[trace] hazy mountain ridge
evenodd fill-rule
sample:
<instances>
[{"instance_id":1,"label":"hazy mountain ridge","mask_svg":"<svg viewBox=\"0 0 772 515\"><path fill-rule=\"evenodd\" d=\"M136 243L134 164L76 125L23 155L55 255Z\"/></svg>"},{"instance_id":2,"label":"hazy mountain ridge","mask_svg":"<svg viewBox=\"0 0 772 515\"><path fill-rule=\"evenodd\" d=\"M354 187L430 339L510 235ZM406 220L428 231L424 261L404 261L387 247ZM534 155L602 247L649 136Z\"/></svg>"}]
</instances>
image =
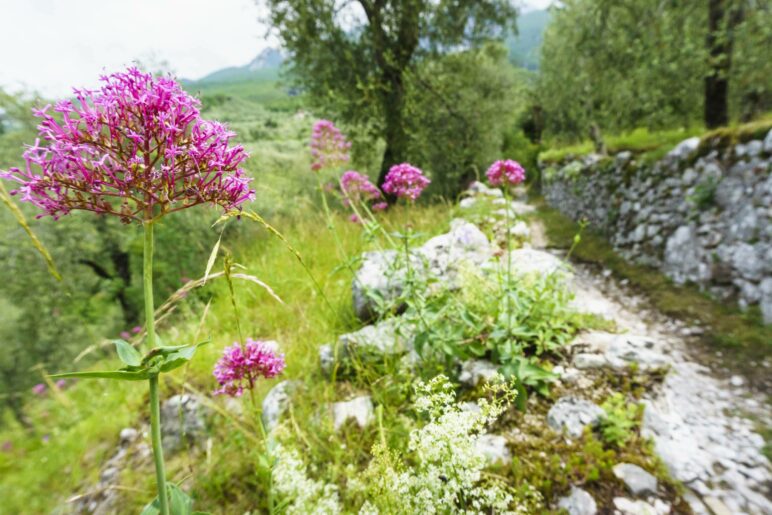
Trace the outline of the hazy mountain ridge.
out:
<instances>
[{"instance_id":1,"label":"hazy mountain ridge","mask_svg":"<svg viewBox=\"0 0 772 515\"><path fill-rule=\"evenodd\" d=\"M262 50L252 61L245 65L228 67L215 71L197 80L183 80L186 85L204 85L243 82L258 80L274 80L278 78L280 68L287 58L280 49L268 47ZM515 64L531 70L539 69L539 53L544 31L549 21L550 17L548 10L537 10L525 13L518 17L518 34L507 38L506 43L510 53L510 60Z\"/></svg>"}]
</instances>

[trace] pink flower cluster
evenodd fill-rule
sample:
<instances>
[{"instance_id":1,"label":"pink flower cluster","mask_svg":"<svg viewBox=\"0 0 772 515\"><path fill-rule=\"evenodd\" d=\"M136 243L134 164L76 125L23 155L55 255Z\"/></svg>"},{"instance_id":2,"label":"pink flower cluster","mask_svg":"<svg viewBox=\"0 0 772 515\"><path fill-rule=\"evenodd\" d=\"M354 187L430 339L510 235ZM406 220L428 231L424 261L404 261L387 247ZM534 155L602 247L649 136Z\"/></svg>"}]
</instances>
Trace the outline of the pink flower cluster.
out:
<instances>
[{"instance_id":1,"label":"pink flower cluster","mask_svg":"<svg viewBox=\"0 0 772 515\"><path fill-rule=\"evenodd\" d=\"M383 186L383 190L400 198L405 198L414 201L418 198L431 181L425 177L420 169L407 163L392 166L386 176Z\"/></svg>"},{"instance_id":2,"label":"pink flower cluster","mask_svg":"<svg viewBox=\"0 0 772 515\"><path fill-rule=\"evenodd\" d=\"M311 167L313 171L318 171L324 168L338 166L349 161L349 156L348 152L351 146L339 129L331 121L322 119L315 122L313 126L311 140L310 144L313 161Z\"/></svg>"},{"instance_id":3,"label":"pink flower cluster","mask_svg":"<svg viewBox=\"0 0 772 515\"><path fill-rule=\"evenodd\" d=\"M341 190L344 196L344 204L348 206L352 202L370 203L372 210L377 211L385 210L389 205L382 200L382 193L367 177L360 173L352 170L344 173L340 180L341 186ZM351 220L355 222L359 222L357 215L352 215Z\"/></svg>"},{"instance_id":4,"label":"pink flower cluster","mask_svg":"<svg viewBox=\"0 0 772 515\"><path fill-rule=\"evenodd\" d=\"M24 152L25 167L0 172L0 177L16 181L21 185L13 193L21 193L21 200L32 203L48 214L56 218L78 209L119 216L125 223L145 220L204 203L211 203L230 210L255 197L241 166L247 155L242 146L228 146L235 135L220 123L201 119L198 108L199 101L183 91L179 84L170 78L156 77L132 67L125 71L101 77L101 87L97 90L73 89L75 100L63 100L33 112L43 120L38 127L40 138Z\"/></svg>"},{"instance_id":5,"label":"pink flower cluster","mask_svg":"<svg viewBox=\"0 0 772 515\"><path fill-rule=\"evenodd\" d=\"M223 355L215 366L213 374L221 387L213 393L218 395L225 394L236 397L241 396L244 390L253 388L257 379L261 377L266 378L273 378L282 372L286 365L283 354L277 354L270 345L262 341L248 339L243 346L237 343L225 349Z\"/></svg>"},{"instance_id":6,"label":"pink flower cluster","mask_svg":"<svg viewBox=\"0 0 772 515\"><path fill-rule=\"evenodd\" d=\"M509 185L516 185L522 183L525 179L525 170L517 161L511 160L497 160L489 168L486 173L489 182L492 186Z\"/></svg>"}]
</instances>

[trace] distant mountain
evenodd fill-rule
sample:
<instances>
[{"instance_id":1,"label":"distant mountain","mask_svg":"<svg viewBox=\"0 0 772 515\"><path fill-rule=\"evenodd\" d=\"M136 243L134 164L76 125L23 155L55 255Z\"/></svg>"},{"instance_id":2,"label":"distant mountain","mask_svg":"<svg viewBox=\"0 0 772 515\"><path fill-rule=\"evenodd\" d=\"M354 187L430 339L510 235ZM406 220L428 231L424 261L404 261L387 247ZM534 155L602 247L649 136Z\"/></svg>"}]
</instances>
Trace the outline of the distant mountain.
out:
<instances>
[{"instance_id":1,"label":"distant mountain","mask_svg":"<svg viewBox=\"0 0 772 515\"><path fill-rule=\"evenodd\" d=\"M544 31L550 19L550 15L548 10L536 10L525 13L517 18L518 32L517 36L510 36L507 40L507 44L510 54L510 60L517 65L533 70L538 69L539 65L540 50Z\"/></svg>"},{"instance_id":2,"label":"distant mountain","mask_svg":"<svg viewBox=\"0 0 772 515\"><path fill-rule=\"evenodd\" d=\"M284 56L280 50L273 48L266 48L260 52L256 58L244 66L224 68L211 73L200 79L195 81L189 81L190 84L196 84L200 85L209 84L218 84L250 81L255 80L276 79L280 68L284 61Z\"/></svg>"}]
</instances>

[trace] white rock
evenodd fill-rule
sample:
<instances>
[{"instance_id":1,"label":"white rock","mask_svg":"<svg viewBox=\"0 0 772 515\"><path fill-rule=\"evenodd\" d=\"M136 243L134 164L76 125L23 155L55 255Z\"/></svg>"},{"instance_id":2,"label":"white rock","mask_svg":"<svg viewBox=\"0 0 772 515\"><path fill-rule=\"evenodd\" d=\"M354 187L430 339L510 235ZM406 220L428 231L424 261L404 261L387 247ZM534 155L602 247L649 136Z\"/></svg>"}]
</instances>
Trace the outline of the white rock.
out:
<instances>
[{"instance_id":1,"label":"white rock","mask_svg":"<svg viewBox=\"0 0 772 515\"><path fill-rule=\"evenodd\" d=\"M279 423L281 417L288 408L291 398L292 393L300 384L298 381L284 380L274 386L265 397L262 403L262 419L264 426L268 432L272 431Z\"/></svg>"},{"instance_id":2,"label":"white rock","mask_svg":"<svg viewBox=\"0 0 772 515\"><path fill-rule=\"evenodd\" d=\"M510 464L512 460L512 456L507 444L507 439L500 435L484 434L478 437L475 443L475 448L484 455L489 464L506 465Z\"/></svg>"},{"instance_id":3,"label":"white rock","mask_svg":"<svg viewBox=\"0 0 772 515\"><path fill-rule=\"evenodd\" d=\"M687 157L698 148L700 142L700 138L695 136L687 139L678 144L675 148L668 153L669 157L677 159L683 159Z\"/></svg>"},{"instance_id":4,"label":"white rock","mask_svg":"<svg viewBox=\"0 0 772 515\"><path fill-rule=\"evenodd\" d=\"M584 427L597 424L606 413L598 406L589 401L571 396L567 396L559 399L550 409L547 416L547 421L549 426L556 431L562 431L564 428L570 436L574 438L578 438L582 435Z\"/></svg>"},{"instance_id":5,"label":"white rock","mask_svg":"<svg viewBox=\"0 0 772 515\"><path fill-rule=\"evenodd\" d=\"M579 353L574 357L572 362L575 367L580 370L587 369L596 369L608 366L608 362L602 354Z\"/></svg>"},{"instance_id":6,"label":"white rock","mask_svg":"<svg viewBox=\"0 0 772 515\"><path fill-rule=\"evenodd\" d=\"M374 410L372 401L370 396L360 396L348 401L342 402L337 402L332 405L333 425L335 430L340 429L348 420L353 419L360 428L364 428L372 422L374 418Z\"/></svg>"},{"instance_id":7,"label":"white rock","mask_svg":"<svg viewBox=\"0 0 772 515\"><path fill-rule=\"evenodd\" d=\"M569 495L561 498L558 503L559 508L567 511L569 515L595 515L597 512L597 505L593 497L583 489L573 486Z\"/></svg>"},{"instance_id":8,"label":"white rock","mask_svg":"<svg viewBox=\"0 0 772 515\"><path fill-rule=\"evenodd\" d=\"M633 495L640 496L647 494L656 494L657 490L657 479L652 475L637 465L626 463L621 463L613 466L613 472L616 477L624 482L628 489Z\"/></svg>"},{"instance_id":9,"label":"white rock","mask_svg":"<svg viewBox=\"0 0 772 515\"><path fill-rule=\"evenodd\" d=\"M614 505L622 515L658 515L656 508L648 503L641 500L633 500L622 497L616 497L613 501Z\"/></svg>"},{"instance_id":10,"label":"white rock","mask_svg":"<svg viewBox=\"0 0 772 515\"><path fill-rule=\"evenodd\" d=\"M382 354L399 354L407 352L413 349L413 339L416 328L400 323L400 318L390 318L373 325L368 325L354 332L341 335L338 341L339 347L338 351L340 357L347 356L363 351L375 352Z\"/></svg>"},{"instance_id":11,"label":"white rock","mask_svg":"<svg viewBox=\"0 0 772 515\"><path fill-rule=\"evenodd\" d=\"M129 444L136 439L139 433L136 429L127 427L120 431L119 438L121 446L125 446Z\"/></svg>"},{"instance_id":12,"label":"white rock","mask_svg":"<svg viewBox=\"0 0 772 515\"><path fill-rule=\"evenodd\" d=\"M772 154L772 128L767 134L763 142L763 150L767 153Z\"/></svg>"},{"instance_id":13,"label":"white rock","mask_svg":"<svg viewBox=\"0 0 772 515\"><path fill-rule=\"evenodd\" d=\"M547 252L533 249L527 249L517 249L509 252L511 268L513 272L519 275L527 275L531 274L544 275L548 275L558 273L567 277L571 276L570 268L567 264L558 258ZM507 255L506 253L499 259L499 264L505 268L507 265Z\"/></svg>"},{"instance_id":14,"label":"white rock","mask_svg":"<svg viewBox=\"0 0 772 515\"><path fill-rule=\"evenodd\" d=\"M462 365L461 371L459 375L459 381L471 387L477 386L482 381L488 381L498 373L499 366L487 360L467 360Z\"/></svg>"},{"instance_id":15,"label":"white rock","mask_svg":"<svg viewBox=\"0 0 772 515\"><path fill-rule=\"evenodd\" d=\"M189 394L180 394L171 397L161 404L162 432L162 443L165 451L173 453L179 450L185 445L194 444L202 438L206 431L205 415L210 411L195 397Z\"/></svg>"}]
</instances>

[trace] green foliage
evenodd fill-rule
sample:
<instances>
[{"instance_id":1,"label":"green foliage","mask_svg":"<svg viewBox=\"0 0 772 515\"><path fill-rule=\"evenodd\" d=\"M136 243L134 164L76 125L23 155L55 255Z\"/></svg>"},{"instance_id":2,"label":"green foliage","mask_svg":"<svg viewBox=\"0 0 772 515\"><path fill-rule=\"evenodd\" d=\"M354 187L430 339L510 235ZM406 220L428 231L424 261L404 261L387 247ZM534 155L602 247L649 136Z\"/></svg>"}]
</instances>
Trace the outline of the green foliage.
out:
<instances>
[{"instance_id":1,"label":"green foliage","mask_svg":"<svg viewBox=\"0 0 772 515\"><path fill-rule=\"evenodd\" d=\"M697 211L704 211L711 207L715 204L715 194L719 181L720 180L713 177L706 177L695 185L693 193L687 197L687 199Z\"/></svg>"},{"instance_id":2,"label":"green foliage","mask_svg":"<svg viewBox=\"0 0 772 515\"><path fill-rule=\"evenodd\" d=\"M407 86L405 124L407 132L407 159L429 173L432 179L430 191L452 199L472 180L481 177L492 161L501 158L505 132L511 125L519 105L525 104L525 72L516 70L507 64L505 49L499 45L488 45L479 50L460 52L419 63L406 77ZM517 143L510 140L510 151Z\"/></svg>"},{"instance_id":3,"label":"green foliage","mask_svg":"<svg viewBox=\"0 0 772 515\"><path fill-rule=\"evenodd\" d=\"M417 0L361 1L341 6L334 0L321 0L310 2L306 0L271 0L267 3L270 10L269 22L278 32L283 46L291 55L290 76L308 95L310 100L325 116L372 131L370 135L384 140L386 145L380 167L379 184L383 181L389 166L406 160L408 149L406 104L407 73L425 58L449 53L452 49L475 47L487 41L502 37L515 20L515 8L506 0L467 0L448 3Z\"/></svg>"},{"instance_id":4,"label":"green foliage","mask_svg":"<svg viewBox=\"0 0 772 515\"><path fill-rule=\"evenodd\" d=\"M633 436L633 431L639 423L643 413L643 406L636 403L630 403L622 393L615 393L608 398L601 406L605 413L605 417L601 420L600 427L601 434L605 442L616 447L620 447L626 444Z\"/></svg>"},{"instance_id":5,"label":"green foliage","mask_svg":"<svg viewBox=\"0 0 772 515\"><path fill-rule=\"evenodd\" d=\"M604 131L621 132L642 125L650 129L670 127L688 127L700 124L703 119L704 79L712 70L706 43L708 31L708 3L696 0L664 3L654 0L628 0L613 2L602 0L571 0L554 10L544 38L540 71L539 102L546 112L546 124L550 134L575 139L586 138L591 125L596 122ZM728 76L733 119L748 119L769 109L772 71L765 51L772 43L768 9L761 4L743 2L742 22L730 31L724 26L721 37L734 39Z\"/></svg>"}]
</instances>

